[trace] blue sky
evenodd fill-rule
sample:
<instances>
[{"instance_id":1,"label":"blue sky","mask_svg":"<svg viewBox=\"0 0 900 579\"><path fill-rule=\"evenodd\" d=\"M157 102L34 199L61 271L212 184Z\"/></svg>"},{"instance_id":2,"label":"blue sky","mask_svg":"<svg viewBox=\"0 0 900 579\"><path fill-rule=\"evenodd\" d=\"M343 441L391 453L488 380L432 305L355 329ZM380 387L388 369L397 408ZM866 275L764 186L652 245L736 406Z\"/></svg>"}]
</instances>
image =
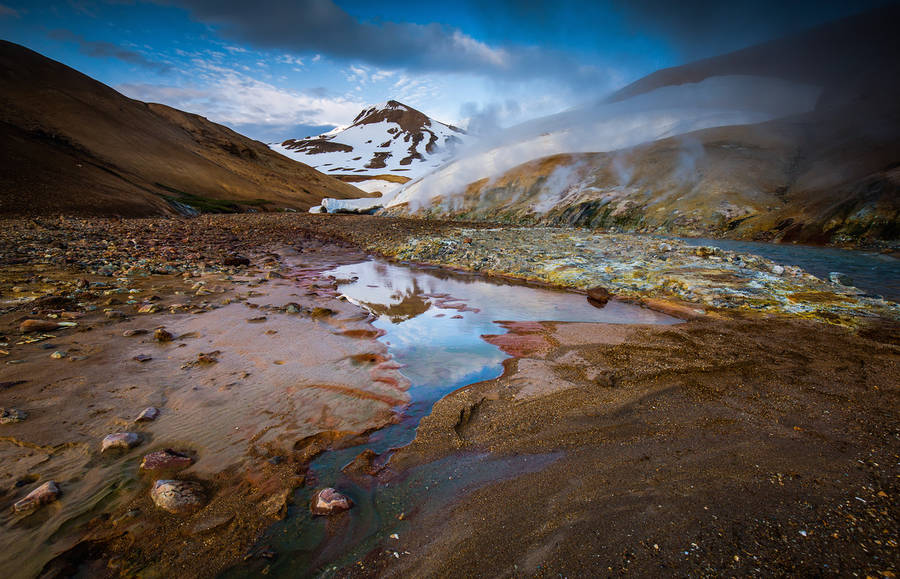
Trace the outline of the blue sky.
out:
<instances>
[{"instance_id":1,"label":"blue sky","mask_svg":"<svg viewBox=\"0 0 900 579\"><path fill-rule=\"evenodd\" d=\"M46 1L0 0L0 37L24 45L110 85L132 98L163 103L202 115L266 142L318 133L348 122L366 105L396 98L442 121L482 131L562 110L601 96L659 68L739 48L881 3L876 0L850 3L824 0L733 2L640 0L554 1L471 0L432 2L309 0L88 0Z\"/></svg>"}]
</instances>

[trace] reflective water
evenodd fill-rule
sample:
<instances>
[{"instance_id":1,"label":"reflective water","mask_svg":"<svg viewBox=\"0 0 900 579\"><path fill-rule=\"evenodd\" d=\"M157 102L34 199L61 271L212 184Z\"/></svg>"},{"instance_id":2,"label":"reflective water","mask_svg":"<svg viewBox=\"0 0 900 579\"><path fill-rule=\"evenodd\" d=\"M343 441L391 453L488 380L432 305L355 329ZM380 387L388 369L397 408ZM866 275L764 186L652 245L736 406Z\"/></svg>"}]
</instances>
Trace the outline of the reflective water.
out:
<instances>
[{"instance_id":1,"label":"reflective water","mask_svg":"<svg viewBox=\"0 0 900 579\"><path fill-rule=\"evenodd\" d=\"M827 280L830 272L842 272L852 279L854 286L867 293L880 296L892 301L900 301L900 259L881 253L833 248L798 245L697 238L679 238L692 246L711 246L737 252L754 254L774 261L782 265L795 265L823 280Z\"/></svg>"},{"instance_id":2,"label":"reflective water","mask_svg":"<svg viewBox=\"0 0 900 579\"><path fill-rule=\"evenodd\" d=\"M263 571L276 577L325 572L364 555L388 534L399 531L403 524L396 516L413 508L437 509L459 491L545 466L555 455L496 459L475 455L456 456L417 469L392 485L364 488L340 472L342 468L367 447L381 454L412 441L419 421L439 398L463 386L500 376L506 353L482 339L482 335L506 333L497 321L588 321L621 324L673 324L680 320L657 312L613 300L602 309L591 306L583 295L426 268L412 268L374 260L336 268L326 273L336 278L341 294L370 311L393 360L405 366L400 370L410 381L411 403L403 411L401 422L373 433L364 445L325 453L310 465L315 487L334 486L351 496L356 505L348 514L332 519L309 517L307 506L313 486L298 491L290 517L270 529L263 542L280 554L274 562L252 561L228 575L239 576Z\"/></svg>"}]
</instances>

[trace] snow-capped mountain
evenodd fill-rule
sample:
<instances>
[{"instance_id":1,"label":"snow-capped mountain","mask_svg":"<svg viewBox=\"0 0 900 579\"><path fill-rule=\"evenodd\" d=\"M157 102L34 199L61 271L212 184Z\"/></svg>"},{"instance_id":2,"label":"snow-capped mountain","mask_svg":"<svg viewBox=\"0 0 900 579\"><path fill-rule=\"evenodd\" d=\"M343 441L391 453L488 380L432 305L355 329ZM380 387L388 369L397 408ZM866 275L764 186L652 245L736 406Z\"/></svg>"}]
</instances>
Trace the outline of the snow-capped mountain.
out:
<instances>
[{"instance_id":1,"label":"snow-capped mountain","mask_svg":"<svg viewBox=\"0 0 900 579\"><path fill-rule=\"evenodd\" d=\"M461 145L468 137L463 130L434 120L417 110L393 100L369 107L360 112L351 125L311 138L287 140L280 144L270 145L273 149L293 159L310 165L322 172L353 184L362 190L385 192L395 188L405 182L419 177L442 165L451 159L457 146Z\"/></svg>"}]
</instances>

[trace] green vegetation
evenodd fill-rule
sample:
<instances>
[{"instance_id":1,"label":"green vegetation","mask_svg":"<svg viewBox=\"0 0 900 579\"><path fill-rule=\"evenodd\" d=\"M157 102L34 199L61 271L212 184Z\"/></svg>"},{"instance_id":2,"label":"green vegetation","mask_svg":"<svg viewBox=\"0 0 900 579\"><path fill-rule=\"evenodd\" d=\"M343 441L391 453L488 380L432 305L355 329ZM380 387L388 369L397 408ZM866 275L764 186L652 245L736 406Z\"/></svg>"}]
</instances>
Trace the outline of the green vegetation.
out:
<instances>
[{"instance_id":1,"label":"green vegetation","mask_svg":"<svg viewBox=\"0 0 900 579\"><path fill-rule=\"evenodd\" d=\"M175 202L192 207L201 213L239 213L244 211L248 207L263 207L271 201L263 199L243 200L239 202L232 200L218 199L205 197L182 191L157 182L155 185L173 194L173 195L160 194L163 198L170 202Z\"/></svg>"}]
</instances>

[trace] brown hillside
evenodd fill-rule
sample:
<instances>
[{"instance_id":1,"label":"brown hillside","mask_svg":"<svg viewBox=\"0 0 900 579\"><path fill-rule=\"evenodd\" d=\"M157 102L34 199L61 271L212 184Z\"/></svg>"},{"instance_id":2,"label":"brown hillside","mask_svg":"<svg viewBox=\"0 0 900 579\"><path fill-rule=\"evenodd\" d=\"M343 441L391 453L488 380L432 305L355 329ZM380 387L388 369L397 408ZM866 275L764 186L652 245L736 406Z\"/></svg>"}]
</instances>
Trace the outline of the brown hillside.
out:
<instances>
[{"instance_id":1,"label":"brown hillside","mask_svg":"<svg viewBox=\"0 0 900 579\"><path fill-rule=\"evenodd\" d=\"M305 209L318 203L322 197L349 198L365 196L361 191L270 150L267 146L197 115L186 113L166 106L133 100L66 66L16 44L0 41L0 138L5 146L0 161L0 214L26 215L63 213L70 214L138 216L171 213L175 210L166 197L212 210L254 207L266 209L290 208Z\"/></svg>"}]
</instances>

